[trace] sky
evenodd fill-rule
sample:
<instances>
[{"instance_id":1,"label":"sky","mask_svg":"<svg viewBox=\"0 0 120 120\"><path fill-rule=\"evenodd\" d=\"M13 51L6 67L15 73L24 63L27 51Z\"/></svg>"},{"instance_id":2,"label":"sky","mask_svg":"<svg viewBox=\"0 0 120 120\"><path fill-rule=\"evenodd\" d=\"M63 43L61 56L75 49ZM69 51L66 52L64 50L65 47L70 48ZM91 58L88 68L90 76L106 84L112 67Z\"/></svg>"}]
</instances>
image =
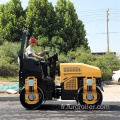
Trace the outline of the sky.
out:
<instances>
[{"instance_id":1,"label":"sky","mask_svg":"<svg viewBox=\"0 0 120 120\"><path fill-rule=\"evenodd\" d=\"M109 39L109 48L111 52L116 52L119 56L120 54L120 0L70 0L74 5L77 14L79 19L82 20L85 27L86 33L87 34L86 37L88 39L89 47L90 45L91 52L107 52L107 27L106 12L109 8L108 14L109 13L108 17L109 21L108 21ZM25 9L28 4L28 1L30 0L21 0L23 8ZM48 2L52 2L53 6L55 6L57 2L57 0L48 0ZM11 0L0 0L0 4L4 4Z\"/></svg>"}]
</instances>

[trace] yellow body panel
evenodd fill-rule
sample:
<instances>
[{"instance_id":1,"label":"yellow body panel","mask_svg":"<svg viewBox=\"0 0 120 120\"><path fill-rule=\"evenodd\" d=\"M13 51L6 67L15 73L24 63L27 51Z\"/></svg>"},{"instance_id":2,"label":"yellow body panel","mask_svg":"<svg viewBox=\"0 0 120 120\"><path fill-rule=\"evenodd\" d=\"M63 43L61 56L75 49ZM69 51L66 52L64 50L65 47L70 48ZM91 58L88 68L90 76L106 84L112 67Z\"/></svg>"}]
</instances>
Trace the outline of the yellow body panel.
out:
<instances>
[{"instance_id":1,"label":"yellow body panel","mask_svg":"<svg viewBox=\"0 0 120 120\"><path fill-rule=\"evenodd\" d=\"M66 78L77 77L85 77L83 76L90 77L101 77L101 72L99 68L97 67L93 67L95 66L88 65L81 63L61 63L60 66L60 79L61 83L66 81L66 79L64 78L68 77Z\"/></svg>"},{"instance_id":2,"label":"yellow body panel","mask_svg":"<svg viewBox=\"0 0 120 120\"><path fill-rule=\"evenodd\" d=\"M26 103L31 104L36 104L39 100L39 94L37 88L37 79L35 77L31 76L29 78L28 76L26 80L25 78L25 99ZM34 93L30 93L29 90L29 86L28 82L30 79L34 80ZM29 97L30 94L34 94L36 99L34 101L30 101L28 97Z\"/></svg>"},{"instance_id":3,"label":"yellow body panel","mask_svg":"<svg viewBox=\"0 0 120 120\"><path fill-rule=\"evenodd\" d=\"M93 67L95 66L88 65L81 63L61 63L60 66L60 79L61 83L64 83L64 90L76 90L80 89L78 87L78 82L77 78L80 77L84 77L83 82L83 101L87 104L95 104L98 98L97 99L96 84L96 78L101 78L101 72L99 68L97 67ZM86 80L87 80L89 79L93 80L92 88L92 92L89 92L87 89L87 85ZM88 101L86 98L87 94L91 94L95 97L94 98L92 101Z\"/></svg>"}]
</instances>

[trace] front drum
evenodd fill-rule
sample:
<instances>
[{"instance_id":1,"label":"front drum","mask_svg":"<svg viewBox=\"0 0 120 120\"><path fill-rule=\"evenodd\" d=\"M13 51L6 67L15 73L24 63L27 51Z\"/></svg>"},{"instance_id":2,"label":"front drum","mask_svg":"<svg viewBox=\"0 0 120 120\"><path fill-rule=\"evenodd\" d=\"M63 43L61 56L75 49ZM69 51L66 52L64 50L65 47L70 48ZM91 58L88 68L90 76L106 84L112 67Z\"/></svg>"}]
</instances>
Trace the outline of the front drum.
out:
<instances>
[{"instance_id":1,"label":"front drum","mask_svg":"<svg viewBox=\"0 0 120 120\"><path fill-rule=\"evenodd\" d=\"M24 107L28 109L35 109L39 108L42 104L44 100L44 94L42 90L38 87L38 89L37 87L39 96L38 98L39 98L37 103L33 104L28 104L25 99L25 88L21 91L20 96L20 101L23 106ZM34 95L33 97L31 93L31 96L29 96L30 101L32 102L33 100L31 99L34 99Z\"/></svg>"}]
</instances>

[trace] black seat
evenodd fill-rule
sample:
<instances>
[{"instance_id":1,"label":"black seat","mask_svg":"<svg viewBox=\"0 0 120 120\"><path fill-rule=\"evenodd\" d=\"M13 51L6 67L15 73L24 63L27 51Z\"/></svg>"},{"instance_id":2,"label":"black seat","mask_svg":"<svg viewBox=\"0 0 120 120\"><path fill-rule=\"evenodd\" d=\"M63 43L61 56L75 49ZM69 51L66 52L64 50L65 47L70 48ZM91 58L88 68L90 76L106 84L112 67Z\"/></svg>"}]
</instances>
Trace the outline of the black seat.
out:
<instances>
[{"instance_id":1,"label":"black seat","mask_svg":"<svg viewBox=\"0 0 120 120\"><path fill-rule=\"evenodd\" d=\"M24 59L23 60L23 68L24 70L28 70L37 72L41 72L41 67L39 63L40 62L38 62L33 59L30 59L26 58Z\"/></svg>"}]
</instances>

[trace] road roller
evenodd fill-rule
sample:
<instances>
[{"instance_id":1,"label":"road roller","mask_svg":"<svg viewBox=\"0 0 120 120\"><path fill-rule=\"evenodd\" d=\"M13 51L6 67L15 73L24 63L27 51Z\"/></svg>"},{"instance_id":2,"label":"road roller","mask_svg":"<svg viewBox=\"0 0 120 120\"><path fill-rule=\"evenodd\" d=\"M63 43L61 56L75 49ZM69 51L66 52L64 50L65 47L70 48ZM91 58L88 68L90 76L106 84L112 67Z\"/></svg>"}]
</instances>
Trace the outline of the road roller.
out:
<instances>
[{"instance_id":1,"label":"road roller","mask_svg":"<svg viewBox=\"0 0 120 120\"><path fill-rule=\"evenodd\" d=\"M76 100L77 104L84 105L92 105L96 106L101 104L103 98L102 93L103 89L101 85L101 73L100 68L89 65L81 63L60 63L60 85L56 85L55 83L56 63L58 60L58 55L56 52L53 56L49 57L49 52L45 52L48 56L49 77L48 79L44 79L42 70L41 65L41 61L37 62L33 59L27 58L24 53L24 49L29 46L30 33L26 30L24 30L23 33L20 50L18 54L20 64L19 77L19 87L20 101L23 107L27 109L38 109L45 101L50 100L58 99L65 100Z\"/></svg>"}]
</instances>

